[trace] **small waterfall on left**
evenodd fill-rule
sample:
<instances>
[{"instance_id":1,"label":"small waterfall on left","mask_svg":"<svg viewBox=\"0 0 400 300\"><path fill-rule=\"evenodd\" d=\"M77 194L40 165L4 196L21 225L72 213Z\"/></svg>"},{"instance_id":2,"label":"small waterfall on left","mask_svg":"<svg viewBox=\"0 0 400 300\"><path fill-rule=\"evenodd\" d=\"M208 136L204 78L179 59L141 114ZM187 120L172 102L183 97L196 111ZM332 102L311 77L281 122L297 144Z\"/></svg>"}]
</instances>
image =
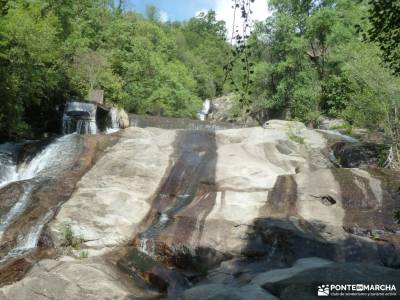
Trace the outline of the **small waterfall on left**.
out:
<instances>
[{"instance_id":1,"label":"small waterfall on left","mask_svg":"<svg viewBox=\"0 0 400 300\"><path fill-rule=\"evenodd\" d=\"M43 213L35 214L35 219L30 217L28 226L24 226L24 230L20 230L15 227L18 222L23 215L29 213L32 209L36 209L38 199L35 193L39 188L49 184L63 172L70 168L73 163L80 148L80 136L76 134L69 134L56 139L33 157L21 163L17 161L18 153L28 142L16 144L9 143L0 145L0 250L0 263L4 262L11 258L18 256L36 247L43 228L55 213L56 207L50 207L42 209ZM11 235L14 235L13 241L9 240ZM13 246L4 246L11 244Z\"/></svg>"},{"instance_id":2,"label":"small waterfall on left","mask_svg":"<svg viewBox=\"0 0 400 300\"><path fill-rule=\"evenodd\" d=\"M106 129L106 133L109 134L116 132L119 130L118 113L117 109L115 108L111 108L108 114L108 125Z\"/></svg>"},{"instance_id":3,"label":"small waterfall on left","mask_svg":"<svg viewBox=\"0 0 400 300\"><path fill-rule=\"evenodd\" d=\"M18 179L17 167L15 163L15 154L16 150L18 147L18 145L10 143L8 143L0 145L0 188L10 182L15 181Z\"/></svg>"},{"instance_id":4,"label":"small waterfall on left","mask_svg":"<svg viewBox=\"0 0 400 300\"><path fill-rule=\"evenodd\" d=\"M79 134L96 134L98 130L97 131L96 116L97 106L95 103L87 102L67 102L64 112L63 119L63 134L68 134L76 132Z\"/></svg>"}]
</instances>

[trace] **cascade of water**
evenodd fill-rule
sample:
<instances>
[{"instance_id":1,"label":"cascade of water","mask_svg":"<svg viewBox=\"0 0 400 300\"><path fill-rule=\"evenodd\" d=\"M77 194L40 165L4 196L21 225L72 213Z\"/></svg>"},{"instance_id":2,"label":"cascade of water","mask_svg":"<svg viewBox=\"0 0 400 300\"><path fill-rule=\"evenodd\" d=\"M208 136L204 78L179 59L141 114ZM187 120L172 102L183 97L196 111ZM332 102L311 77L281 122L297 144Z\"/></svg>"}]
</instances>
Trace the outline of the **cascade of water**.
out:
<instances>
[{"instance_id":1,"label":"cascade of water","mask_svg":"<svg viewBox=\"0 0 400 300\"><path fill-rule=\"evenodd\" d=\"M69 161L71 154L75 149L74 145L76 144L77 137L74 135L67 135L57 139L52 143L35 156L31 161L23 163L18 169L18 173L17 180L26 180L31 179L37 176L42 173L47 176L51 176L60 171L60 167Z\"/></svg>"},{"instance_id":2,"label":"cascade of water","mask_svg":"<svg viewBox=\"0 0 400 300\"><path fill-rule=\"evenodd\" d=\"M23 186L24 191L18 200L5 216L5 217L1 219L0 230L0 240L1 240L5 230L25 209L28 205L33 188L33 184L27 183Z\"/></svg>"},{"instance_id":3,"label":"cascade of water","mask_svg":"<svg viewBox=\"0 0 400 300\"><path fill-rule=\"evenodd\" d=\"M118 114L117 110L114 108L113 108L109 111L108 116L109 123L108 121L108 123L110 127L107 127L105 133L107 134L111 134L116 132L119 131Z\"/></svg>"},{"instance_id":4,"label":"cascade of water","mask_svg":"<svg viewBox=\"0 0 400 300\"><path fill-rule=\"evenodd\" d=\"M207 116L210 112L211 107L211 103L209 99L208 99L204 101L203 104L202 110L198 113L198 116L199 120L204 121L205 121Z\"/></svg>"},{"instance_id":5,"label":"cascade of water","mask_svg":"<svg viewBox=\"0 0 400 300\"><path fill-rule=\"evenodd\" d=\"M63 165L68 164L72 157L72 153L76 150L77 135L67 135L57 139L35 156L32 160L23 163L18 167L13 158L13 153L10 151L15 151L15 145L10 145L6 144L0 145L0 188L5 186L13 182L31 179L37 177L40 173L46 173L42 175L51 176L62 170ZM8 152L3 149L13 149Z\"/></svg>"},{"instance_id":6,"label":"cascade of water","mask_svg":"<svg viewBox=\"0 0 400 300\"><path fill-rule=\"evenodd\" d=\"M147 255L151 257L153 257L155 253L155 247L153 239L154 232L156 232L160 230L165 227L165 226L170 219L168 215L169 214L163 213L162 212L157 223L153 225L151 229L147 230L141 237L140 241L139 250Z\"/></svg>"},{"instance_id":7,"label":"cascade of water","mask_svg":"<svg viewBox=\"0 0 400 300\"><path fill-rule=\"evenodd\" d=\"M82 134L96 134L97 132L97 126L95 121L93 120L89 120L83 119L77 121L76 130L77 133Z\"/></svg>"},{"instance_id":8,"label":"cascade of water","mask_svg":"<svg viewBox=\"0 0 400 300\"><path fill-rule=\"evenodd\" d=\"M8 184L9 182L17 180L18 175L17 172L17 167L14 161L13 154L14 156L15 149L15 145L7 143L7 144L0 145L0 188Z\"/></svg>"},{"instance_id":9,"label":"cascade of water","mask_svg":"<svg viewBox=\"0 0 400 300\"><path fill-rule=\"evenodd\" d=\"M86 102L71 102L66 105L63 117L63 133L68 134L76 132L80 134L96 134L97 132L96 115L97 105L92 103Z\"/></svg>"},{"instance_id":10,"label":"cascade of water","mask_svg":"<svg viewBox=\"0 0 400 300\"><path fill-rule=\"evenodd\" d=\"M46 215L39 220L36 224L34 224L26 235L19 235L16 247L10 251L7 255L0 259L0 263L4 262L11 258L21 255L29 250L34 249L37 245L42 231L44 227L50 220L53 215L54 211L49 211Z\"/></svg>"},{"instance_id":11,"label":"cascade of water","mask_svg":"<svg viewBox=\"0 0 400 300\"><path fill-rule=\"evenodd\" d=\"M75 132L76 124L76 123L73 119L68 116L64 114L63 119L63 127L62 132L65 136L65 134L69 134Z\"/></svg>"},{"instance_id":12,"label":"cascade of water","mask_svg":"<svg viewBox=\"0 0 400 300\"><path fill-rule=\"evenodd\" d=\"M119 126L117 118L118 117L117 114L117 110L115 109L111 109L109 113L109 115L111 122L111 128L115 129L118 128L119 128Z\"/></svg>"},{"instance_id":13,"label":"cascade of water","mask_svg":"<svg viewBox=\"0 0 400 300\"><path fill-rule=\"evenodd\" d=\"M26 213L27 208L32 204L32 198L35 188L44 184L48 178L53 178L69 167L75 158L75 154L79 146L79 135L73 134L58 138L40 152L32 159L23 163L18 167L14 159L11 158L17 154L7 156L7 160L10 166L14 171L15 175L9 176L2 182L0 188L17 181L21 183L12 188L22 187L23 191L13 205L9 210L1 214L0 223L0 243L5 233L11 225L18 221L21 216ZM54 211L50 209L47 214L34 220L30 220L31 224L28 232L20 235L15 246L0 262L4 261L11 257L16 256L29 250L36 247L39 238L42 230L45 225L50 219ZM4 149L5 145L0 145L0 149ZM3 159L6 156L2 155Z\"/></svg>"},{"instance_id":14,"label":"cascade of water","mask_svg":"<svg viewBox=\"0 0 400 300\"><path fill-rule=\"evenodd\" d=\"M357 143L358 141L358 140L348 135L343 134L337 130L327 130L319 129L318 131L327 133L328 134L334 135L339 137L344 141L352 143Z\"/></svg>"}]
</instances>

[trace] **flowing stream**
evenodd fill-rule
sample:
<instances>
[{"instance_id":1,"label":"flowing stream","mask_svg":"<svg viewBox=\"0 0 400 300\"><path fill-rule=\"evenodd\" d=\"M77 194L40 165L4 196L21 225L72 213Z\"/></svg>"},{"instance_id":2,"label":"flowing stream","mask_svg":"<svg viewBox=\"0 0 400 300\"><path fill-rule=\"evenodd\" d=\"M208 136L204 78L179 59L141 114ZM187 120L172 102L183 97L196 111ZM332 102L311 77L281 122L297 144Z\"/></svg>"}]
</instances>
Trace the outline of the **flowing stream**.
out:
<instances>
[{"instance_id":1,"label":"flowing stream","mask_svg":"<svg viewBox=\"0 0 400 300\"><path fill-rule=\"evenodd\" d=\"M173 216L190 204L198 197L209 198L210 202L215 200L215 194L213 190L214 178L207 178L206 172L212 171L216 156L215 136L214 132L203 130L190 130L181 132L176 152L176 163L172 168L168 177L161 188L153 203L155 219L155 222L141 235L139 245L139 250L149 256L153 257L157 255L156 250L157 237L160 232L168 226L173 219Z\"/></svg>"},{"instance_id":2,"label":"flowing stream","mask_svg":"<svg viewBox=\"0 0 400 300\"><path fill-rule=\"evenodd\" d=\"M17 199L1 199L2 201L11 200L12 204L8 209L0 210L0 246L4 243L3 238L10 226L16 222L20 216L26 212L31 203L34 192L38 187L45 184L49 178L55 178L64 171L71 166L79 149L79 136L75 134L71 134L58 138L38 153L30 160L24 162L18 165L16 160L17 154L20 149L21 144L6 144L0 145L0 194L5 190L22 190ZM19 233L16 244L7 254L2 257L0 252L0 262L4 261L36 247L39 237L44 226L50 219L53 213L53 208L49 208L46 214L40 216L35 220L31 220L29 231L24 233ZM3 193L0 197L5 197Z\"/></svg>"}]
</instances>

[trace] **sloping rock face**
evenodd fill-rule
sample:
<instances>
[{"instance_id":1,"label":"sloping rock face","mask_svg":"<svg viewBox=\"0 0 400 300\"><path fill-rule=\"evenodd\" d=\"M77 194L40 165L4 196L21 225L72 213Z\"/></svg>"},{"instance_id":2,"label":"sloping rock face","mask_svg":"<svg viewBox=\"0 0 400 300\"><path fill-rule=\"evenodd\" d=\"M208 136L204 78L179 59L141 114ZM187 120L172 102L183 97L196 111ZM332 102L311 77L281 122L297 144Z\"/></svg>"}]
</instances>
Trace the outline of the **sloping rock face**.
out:
<instances>
[{"instance_id":1,"label":"sloping rock face","mask_svg":"<svg viewBox=\"0 0 400 300\"><path fill-rule=\"evenodd\" d=\"M62 151L58 157L53 157L54 163L50 164L40 161L46 166L35 178L13 182L4 187L0 191L0 217L2 221L0 225L0 286L22 277L32 264L41 257L51 255L53 244L47 233L47 225L56 214L60 206L70 197L74 190L77 182L91 167L103 153L104 149L116 143L118 136L84 136L73 135L64 138L70 139L74 142L68 143L71 147Z\"/></svg>"},{"instance_id":2,"label":"sloping rock face","mask_svg":"<svg viewBox=\"0 0 400 300\"><path fill-rule=\"evenodd\" d=\"M129 291L123 285L115 272L113 272L102 263L91 262L69 261L69 262L49 260L43 260L34 266L26 278L15 284L10 286L6 286L0 293L0 299L30 299L34 300L49 299L128 299Z\"/></svg>"},{"instance_id":3,"label":"sloping rock face","mask_svg":"<svg viewBox=\"0 0 400 300\"><path fill-rule=\"evenodd\" d=\"M139 226L151 209L151 198L156 191L169 166L176 132L156 129L145 130L137 128L129 128L122 133L118 144L108 150L92 169L78 182L76 191L68 202L64 204L50 228L57 245L62 244L63 227L67 224L71 227L73 234L84 240L81 248L88 251L89 256L103 254L109 249L125 242L138 233Z\"/></svg>"},{"instance_id":4,"label":"sloping rock face","mask_svg":"<svg viewBox=\"0 0 400 300\"><path fill-rule=\"evenodd\" d=\"M280 121L269 121L265 128L249 128L214 131L185 131L131 128L121 132L119 142L109 150L80 181L71 199L62 206L50 229L56 247L63 249L63 224L69 224L74 235L81 238L80 250L72 250L72 257L45 261L46 265L57 267L38 267L31 270L23 281L0 289L6 299L27 295L33 289L39 294L58 299L61 290L56 286L65 286L66 293L73 299L109 298L122 299L144 299L161 296L178 299L316 299L318 285L328 283L377 283L398 284L400 261L400 226L394 223L392 216L393 210L400 207L400 175L398 171L369 168L335 168L328 159L330 142L319 132L308 129L301 123ZM54 289L45 290L42 284L51 278L63 279L50 284ZM100 284L99 292L93 288L96 278ZM85 257L76 258L83 251ZM80 272L88 275L79 277Z\"/></svg>"}]
</instances>

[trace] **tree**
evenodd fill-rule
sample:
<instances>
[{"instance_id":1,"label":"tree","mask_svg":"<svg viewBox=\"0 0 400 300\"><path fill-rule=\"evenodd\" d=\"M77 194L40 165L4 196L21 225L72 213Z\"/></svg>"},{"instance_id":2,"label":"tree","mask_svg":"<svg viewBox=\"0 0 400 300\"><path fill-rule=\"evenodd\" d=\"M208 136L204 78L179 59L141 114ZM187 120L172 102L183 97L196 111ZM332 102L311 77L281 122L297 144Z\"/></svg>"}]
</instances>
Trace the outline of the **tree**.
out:
<instances>
[{"instance_id":1,"label":"tree","mask_svg":"<svg viewBox=\"0 0 400 300\"><path fill-rule=\"evenodd\" d=\"M399 48L400 40L400 0L395 0L391 1L385 0L373 0L369 1L370 6L368 18L371 24L371 26L368 32L370 40L378 44L383 55L384 62L392 69L395 74L400 75L400 46Z\"/></svg>"},{"instance_id":2,"label":"tree","mask_svg":"<svg viewBox=\"0 0 400 300\"><path fill-rule=\"evenodd\" d=\"M0 19L0 34L1 38L0 49L0 96L1 100L0 119L0 136L7 136L17 135L28 131L27 119L31 119L32 123L42 123L45 116L43 112L47 110L51 102L49 98L53 90L60 82L59 70L60 62L59 42L57 36L57 20L53 14L43 15L39 3L35 3L28 6L16 3L13 7L9 7L6 15ZM31 107L28 114L27 107ZM37 110L41 113L36 114Z\"/></svg>"},{"instance_id":3,"label":"tree","mask_svg":"<svg viewBox=\"0 0 400 300\"><path fill-rule=\"evenodd\" d=\"M107 66L107 60L103 55L98 52L91 50L81 50L74 57L73 67L73 71L76 77L80 78L82 81L83 86L88 86L88 90L92 90L96 88L99 88L98 83L101 75L104 70Z\"/></svg>"},{"instance_id":4,"label":"tree","mask_svg":"<svg viewBox=\"0 0 400 300\"><path fill-rule=\"evenodd\" d=\"M3 1L1 3L0 20L0 135L9 138L46 130L43 125L54 113L56 105L72 98L84 98L90 89L99 88L104 90L106 100L124 107L131 112L173 116L195 117L197 112L201 107L201 99L222 95L224 77L223 66L226 62L226 52L231 49L226 41L224 23L216 20L215 12L210 11L199 18L194 18L186 22L162 23L158 21L156 8L149 8L148 18L134 12L122 10L124 1L103 0L61 1L52 0L18 1Z\"/></svg>"},{"instance_id":5,"label":"tree","mask_svg":"<svg viewBox=\"0 0 400 300\"><path fill-rule=\"evenodd\" d=\"M148 5L146 8L146 14L147 18L151 21L157 21L159 20L159 16L158 11L156 7L157 6L152 5Z\"/></svg>"}]
</instances>

